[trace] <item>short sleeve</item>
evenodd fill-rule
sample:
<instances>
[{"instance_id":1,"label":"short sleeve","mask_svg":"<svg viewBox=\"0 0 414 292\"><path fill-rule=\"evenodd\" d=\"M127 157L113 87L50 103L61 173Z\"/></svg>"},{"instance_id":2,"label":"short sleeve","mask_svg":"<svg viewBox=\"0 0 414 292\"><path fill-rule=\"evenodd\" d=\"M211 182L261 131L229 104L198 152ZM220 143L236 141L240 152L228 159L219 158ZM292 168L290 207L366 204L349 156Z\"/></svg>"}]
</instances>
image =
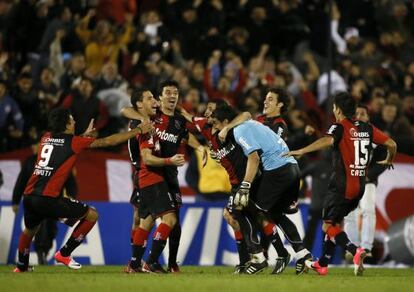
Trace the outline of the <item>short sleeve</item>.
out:
<instances>
[{"instance_id":1,"label":"short sleeve","mask_svg":"<svg viewBox=\"0 0 414 292\"><path fill-rule=\"evenodd\" d=\"M72 150L76 153L78 153L87 148L97 139L89 137L74 136L72 140L72 146L71 144Z\"/></svg>"},{"instance_id":2,"label":"short sleeve","mask_svg":"<svg viewBox=\"0 0 414 292\"><path fill-rule=\"evenodd\" d=\"M193 124L196 128L202 135L203 136L209 140L211 137L211 128L209 124L208 123L208 119L203 117L194 117L193 120Z\"/></svg>"},{"instance_id":3,"label":"short sleeve","mask_svg":"<svg viewBox=\"0 0 414 292\"><path fill-rule=\"evenodd\" d=\"M325 134L325 135L330 136L332 136L334 139L335 144L336 144L341 140L343 133L343 126L340 124L332 124L329 128Z\"/></svg>"},{"instance_id":4,"label":"short sleeve","mask_svg":"<svg viewBox=\"0 0 414 292\"><path fill-rule=\"evenodd\" d=\"M242 126L236 127L234 130L234 136L237 143L242 147L243 151L246 156L250 154L255 151L259 150L260 146L257 142L254 136L253 130L247 126L249 125L244 125Z\"/></svg>"},{"instance_id":5,"label":"short sleeve","mask_svg":"<svg viewBox=\"0 0 414 292\"><path fill-rule=\"evenodd\" d=\"M374 126L372 126L373 128L373 143L377 144L378 145L382 145L386 143L386 141L390 138L387 135L380 130Z\"/></svg>"},{"instance_id":6,"label":"short sleeve","mask_svg":"<svg viewBox=\"0 0 414 292\"><path fill-rule=\"evenodd\" d=\"M154 148L154 141L153 136L149 134L144 134L146 135L140 135L138 139L139 142L139 146L140 150L146 149L150 149Z\"/></svg>"}]
</instances>

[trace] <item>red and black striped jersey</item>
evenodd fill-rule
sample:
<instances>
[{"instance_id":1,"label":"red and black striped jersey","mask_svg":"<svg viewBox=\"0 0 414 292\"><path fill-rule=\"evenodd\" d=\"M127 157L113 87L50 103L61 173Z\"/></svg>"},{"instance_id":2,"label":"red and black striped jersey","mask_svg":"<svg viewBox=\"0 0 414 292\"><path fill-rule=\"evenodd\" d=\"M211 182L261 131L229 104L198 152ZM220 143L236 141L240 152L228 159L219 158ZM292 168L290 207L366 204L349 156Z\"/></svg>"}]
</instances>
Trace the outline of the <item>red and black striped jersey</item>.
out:
<instances>
[{"instance_id":1,"label":"red and black striped jersey","mask_svg":"<svg viewBox=\"0 0 414 292\"><path fill-rule=\"evenodd\" d=\"M141 189L163 181L164 181L164 167L157 167L149 166L144 163L141 158L141 164L138 173L138 184ZM153 156L161 157L161 152L160 139L155 134L151 133L146 133L148 134L138 135L137 138L138 142L141 153L143 149L150 149Z\"/></svg>"},{"instance_id":2,"label":"red and black striped jersey","mask_svg":"<svg viewBox=\"0 0 414 292\"><path fill-rule=\"evenodd\" d=\"M266 117L266 115L260 115L255 119L259 122L269 127L270 128L278 135L284 140L286 140L288 132L288 130L287 125L285 121L281 116L273 117Z\"/></svg>"},{"instance_id":3,"label":"red and black striped jersey","mask_svg":"<svg viewBox=\"0 0 414 292\"><path fill-rule=\"evenodd\" d=\"M208 142L210 148L214 153L214 154L228 173L232 186L238 186L242 182L244 177L247 160L240 145L235 142L232 131L228 133L228 137L224 143L221 142L218 137L218 132L214 133L212 131L212 127L208 123L206 118L198 117L193 118L193 122L197 129Z\"/></svg>"},{"instance_id":4,"label":"red and black striped jersey","mask_svg":"<svg viewBox=\"0 0 414 292\"><path fill-rule=\"evenodd\" d=\"M41 195L53 197L58 197L61 193L62 188L75 162L78 154L89 146L96 139L87 137L76 136L68 134L56 134L46 133L41 138L34 171L26 186L24 193L26 195Z\"/></svg>"},{"instance_id":5,"label":"red and black striped jersey","mask_svg":"<svg viewBox=\"0 0 414 292\"><path fill-rule=\"evenodd\" d=\"M330 184L334 184L337 191L348 199L353 199L362 196L365 188L365 178L367 174L367 168L369 161L370 154L373 148L372 144L384 144L389 138L382 132L370 124L359 121L345 119L340 122L333 124L328 130L326 134L334 138L333 165L333 175Z\"/></svg>"}]
</instances>

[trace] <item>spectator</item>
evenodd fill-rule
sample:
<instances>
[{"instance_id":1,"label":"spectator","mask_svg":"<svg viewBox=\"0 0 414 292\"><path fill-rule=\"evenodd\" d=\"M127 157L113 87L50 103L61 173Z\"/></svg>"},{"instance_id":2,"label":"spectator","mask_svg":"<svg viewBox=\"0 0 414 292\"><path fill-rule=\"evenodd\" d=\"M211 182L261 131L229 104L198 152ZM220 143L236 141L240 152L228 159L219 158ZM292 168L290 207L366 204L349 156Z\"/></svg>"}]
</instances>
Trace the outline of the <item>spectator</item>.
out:
<instances>
[{"instance_id":1,"label":"spectator","mask_svg":"<svg viewBox=\"0 0 414 292\"><path fill-rule=\"evenodd\" d=\"M71 112L77 124L76 129L76 135L84 132L87 128L91 119L94 119L95 123L95 127L99 134L107 124L108 120L108 112L106 106L95 95L93 81L86 77L82 77L82 78L73 93L67 96L63 101L62 106L71 110Z\"/></svg>"},{"instance_id":2,"label":"spectator","mask_svg":"<svg viewBox=\"0 0 414 292\"><path fill-rule=\"evenodd\" d=\"M16 148L16 144L19 145L18 140L22 138L23 134L23 128L24 122L22 114L16 101L7 94L7 85L5 81L0 79L0 140L0 152L2 152Z\"/></svg>"}]
</instances>

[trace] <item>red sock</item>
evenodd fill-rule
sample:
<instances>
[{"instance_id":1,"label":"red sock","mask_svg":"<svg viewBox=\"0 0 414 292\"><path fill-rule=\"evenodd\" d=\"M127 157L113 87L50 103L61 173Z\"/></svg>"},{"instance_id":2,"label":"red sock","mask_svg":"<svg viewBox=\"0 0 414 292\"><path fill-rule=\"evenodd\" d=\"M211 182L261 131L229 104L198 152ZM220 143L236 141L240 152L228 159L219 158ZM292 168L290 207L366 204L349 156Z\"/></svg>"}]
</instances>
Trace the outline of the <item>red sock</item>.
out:
<instances>
[{"instance_id":1,"label":"red sock","mask_svg":"<svg viewBox=\"0 0 414 292\"><path fill-rule=\"evenodd\" d=\"M168 224L162 223L161 223L156 230L153 238L156 240L167 240L168 237L172 229L172 228L167 225Z\"/></svg>"},{"instance_id":2,"label":"red sock","mask_svg":"<svg viewBox=\"0 0 414 292\"><path fill-rule=\"evenodd\" d=\"M23 232L22 232L19 239L18 247L18 251L24 254L28 254L30 249L30 246L32 239L33 238L27 235Z\"/></svg>"},{"instance_id":3,"label":"red sock","mask_svg":"<svg viewBox=\"0 0 414 292\"><path fill-rule=\"evenodd\" d=\"M243 238L243 236L240 230L236 231L234 231L235 239L237 241L241 241Z\"/></svg>"},{"instance_id":4,"label":"red sock","mask_svg":"<svg viewBox=\"0 0 414 292\"><path fill-rule=\"evenodd\" d=\"M147 239L149 235L149 231L145 230L141 228L136 228L135 231L133 239L133 243L134 245L145 246L146 244Z\"/></svg>"},{"instance_id":5,"label":"red sock","mask_svg":"<svg viewBox=\"0 0 414 292\"><path fill-rule=\"evenodd\" d=\"M263 227L263 231L266 236L269 236L275 234L276 232L277 234L276 225L272 223L268 223Z\"/></svg>"},{"instance_id":6,"label":"red sock","mask_svg":"<svg viewBox=\"0 0 414 292\"><path fill-rule=\"evenodd\" d=\"M79 222L79 223L76 227L71 236L77 240L78 241L82 241L84 238L86 236L96 223L96 221L91 222L84 219Z\"/></svg>"}]
</instances>

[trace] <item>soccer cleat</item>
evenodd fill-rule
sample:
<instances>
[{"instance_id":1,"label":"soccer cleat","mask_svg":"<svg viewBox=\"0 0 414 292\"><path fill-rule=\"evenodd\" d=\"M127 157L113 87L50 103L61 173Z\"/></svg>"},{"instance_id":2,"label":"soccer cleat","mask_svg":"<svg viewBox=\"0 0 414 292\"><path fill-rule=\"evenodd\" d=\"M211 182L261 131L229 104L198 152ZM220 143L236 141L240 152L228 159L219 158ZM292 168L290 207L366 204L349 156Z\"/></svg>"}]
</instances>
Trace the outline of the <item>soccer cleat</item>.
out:
<instances>
[{"instance_id":1,"label":"soccer cleat","mask_svg":"<svg viewBox=\"0 0 414 292\"><path fill-rule=\"evenodd\" d=\"M19 267L15 267L12 272L15 273L31 272L35 271L34 270L34 266L29 265L27 268L28 269L20 269Z\"/></svg>"},{"instance_id":2,"label":"soccer cleat","mask_svg":"<svg viewBox=\"0 0 414 292\"><path fill-rule=\"evenodd\" d=\"M235 266L235 270L234 270L233 274L244 274L247 266L247 262L246 264L239 264Z\"/></svg>"},{"instance_id":3,"label":"soccer cleat","mask_svg":"<svg viewBox=\"0 0 414 292\"><path fill-rule=\"evenodd\" d=\"M366 257L373 257L372 253L370 249L365 249L366 255Z\"/></svg>"},{"instance_id":4,"label":"soccer cleat","mask_svg":"<svg viewBox=\"0 0 414 292\"><path fill-rule=\"evenodd\" d=\"M290 262L291 257L289 253L288 254L286 257L280 257L276 258L276 262L274 270L273 269L272 274L281 274L286 268Z\"/></svg>"},{"instance_id":5,"label":"soccer cleat","mask_svg":"<svg viewBox=\"0 0 414 292\"><path fill-rule=\"evenodd\" d=\"M318 274L323 276L328 274L328 267L324 267L320 266L318 261L313 262L308 260L306 260L305 263L306 267L313 270L318 273Z\"/></svg>"},{"instance_id":6,"label":"soccer cleat","mask_svg":"<svg viewBox=\"0 0 414 292\"><path fill-rule=\"evenodd\" d=\"M356 252L353 258L354 268L354 272L355 276L362 276L363 274L364 269L363 262L365 258L367 255L366 251L362 248L357 248Z\"/></svg>"},{"instance_id":7,"label":"soccer cleat","mask_svg":"<svg viewBox=\"0 0 414 292\"><path fill-rule=\"evenodd\" d=\"M267 267L268 267L268 264L266 260L264 260L264 261L260 263L256 263L250 262L247 266L244 271L245 274L251 274L249 275L256 274L257 274L261 272Z\"/></svg>"},{"instance_id":8,"label":"soccer cleat","mask_svg":"<svg viewBox=\"0 0 414 292\"><path fill-rule=\"evenodd\" d=\"M132 268L129 263L124 269L124 272L129 274L138 273L145 273L145 271L143 271L142 267Z\"/></svg>"},{"instance_id":9,"label":"soccer cleat","mask_svg":"<svg viewBox=\"0 0 414 292\"><path fill-rule=\"evenodd\" d=\"M68 268L76 270L81 268L82 267L81 264L80 264L73 260L74 259L70 256L65 257L61 255L60 251L59 251L55 253L54 257L56 261L61 263L67 266Z\"/></svg>"},{"instance_id":10,"label":"soccer cleat","mask_svg":"<svg viewBox=\"0 0 414 292\"><path fill-rule=\"evenodd\" d=\"M310 252L303 257L297 260L295 265L296 275L300 275L308 272L308 268L305 263L307 261L312 261L313 259L312 255Z\"/></svg>"},{"instance_id":11,"label":"soccer cleat","mask_svg":"<svg viewBox=\"0 0 414 292\"><path fill-rule=\"evenodd\" d=\"M167 274L167 271L158 263L148 263L144 262L142 266L142 270L145 272L152 273L163 274Z\"/></svg>"},{"instance_id":12,"label":"soccer cleat","mask_svg":"<svg viewBox=\"0 0 414 292\"><path fill-rule=\"evenodd\" d=\"M177 263L173 263L175 264L169 264L167 270L167 272L172 273L179 273L181 272L179 267Z\"/></svg>"}]
</instances>

